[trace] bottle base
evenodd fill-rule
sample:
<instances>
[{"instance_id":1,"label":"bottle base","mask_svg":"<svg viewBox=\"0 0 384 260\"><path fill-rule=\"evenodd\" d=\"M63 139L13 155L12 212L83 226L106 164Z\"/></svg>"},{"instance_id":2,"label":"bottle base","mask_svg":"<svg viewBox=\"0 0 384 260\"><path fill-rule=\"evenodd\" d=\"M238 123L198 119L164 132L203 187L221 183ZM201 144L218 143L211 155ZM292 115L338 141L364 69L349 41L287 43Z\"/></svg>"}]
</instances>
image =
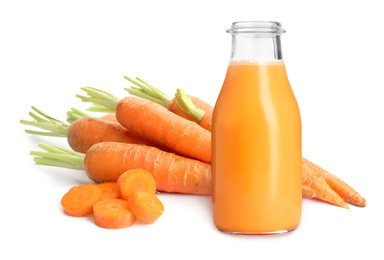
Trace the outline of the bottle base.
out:
<instances>
[{"instance_id":1,"label":"bottle base","mask_svg":"<svg viewBox=\"0 0 384 260\"><path fill-rule=\"evenodd\" d=\"M218 230L224 233L236 235L276 235L288 233L296 229L297 227L297 226L295 227L290 229L282 230L267 232L240 232L230 231L219 229Z\"/></svg>"}]
</instances>

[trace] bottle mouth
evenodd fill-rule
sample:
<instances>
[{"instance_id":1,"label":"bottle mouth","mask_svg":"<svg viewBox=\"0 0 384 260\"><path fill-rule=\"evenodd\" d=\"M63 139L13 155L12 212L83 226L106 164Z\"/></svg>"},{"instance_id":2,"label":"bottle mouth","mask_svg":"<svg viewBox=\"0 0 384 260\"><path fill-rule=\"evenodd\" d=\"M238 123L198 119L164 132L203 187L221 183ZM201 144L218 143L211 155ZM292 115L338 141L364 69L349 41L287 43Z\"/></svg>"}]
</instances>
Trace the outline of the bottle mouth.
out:
<instances>
[{"instance_id":1,"label":"bottle mouth","mask_svg":"<svg viewBox=\"0 0 384 260\"><path fill-rule=\"evenodd\" d=\"M250 34L263 35L280 35L286 32L281 26L282 25L278 22L272 21L241 21L232 23L232 27L225 32L232 34L230 35L234 35L242 33Z\"/></svg>"}]
</instances>

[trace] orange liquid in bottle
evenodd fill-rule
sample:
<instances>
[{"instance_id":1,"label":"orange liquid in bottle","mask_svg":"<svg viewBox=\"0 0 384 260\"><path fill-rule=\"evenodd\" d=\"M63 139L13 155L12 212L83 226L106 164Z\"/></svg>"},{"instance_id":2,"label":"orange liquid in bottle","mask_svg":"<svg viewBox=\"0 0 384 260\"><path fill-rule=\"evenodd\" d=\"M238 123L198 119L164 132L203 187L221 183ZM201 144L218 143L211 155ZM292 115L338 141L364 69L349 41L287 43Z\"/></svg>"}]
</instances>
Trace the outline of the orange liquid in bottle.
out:
<instances>
[{"instance_id":1,"label":"orange liquid in bottle","mask_svg":"<svg viewBox=\"0 0 384 260\"><path fill-rule=\"evenodd\" d=\"M301 122L299 109L287 77L283 61L260 62L244 61L230 61L222 89L215 106L212 120L212 154L213 188L212 198L214 223L219 230L237 233L267 233L282 232L294 229L300 223L301 213L302 192L301 175Z\"/></svg>"}]
</instances>

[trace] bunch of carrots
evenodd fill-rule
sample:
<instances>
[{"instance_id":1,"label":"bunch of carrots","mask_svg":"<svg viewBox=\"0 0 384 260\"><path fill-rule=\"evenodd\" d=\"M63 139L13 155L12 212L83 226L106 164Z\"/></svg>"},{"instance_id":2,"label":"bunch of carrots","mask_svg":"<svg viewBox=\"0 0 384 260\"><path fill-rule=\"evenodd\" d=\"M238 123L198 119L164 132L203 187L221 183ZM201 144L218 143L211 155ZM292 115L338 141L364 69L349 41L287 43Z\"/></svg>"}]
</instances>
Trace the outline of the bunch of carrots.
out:
<instances>
[{"instance_id":1,"label":"bunch of carrots","mask_svg":"<svg viewBox=\"0 0 384 260\"><path fill-rule=\"evenodd\" d=\"M103 117L95 117L74 108L67 112L67 122L60 121L33 107L34 112L29 112L34 121L21 120L21 123L40 128L47 131L38 131L26 130L27 133L49 136L66 137L69 145L73 150L68 150L44 144L38 145L47 152L31 151L36 164L70 168L84 170L90 179L98 184L110 182L117 182L120 176L127 171L140 169L149 172L154 180L158 191L205 195L211 195L211 122L213 107L199 98L188 95L183 89L178 89L174 99L147 82L139 78L133 79L124 77L135 85L125 89L131 94L121 99L103 90L89 87L81 88L87 95L77 95L82 101L93 103L87 111L104 112ZM309 160L302 158L302 193L305 198L315 198L341 207L348 208L347 203L362 207L366 206L366 200L346 183L339 178Z\"/></svg>"}]
</instances>

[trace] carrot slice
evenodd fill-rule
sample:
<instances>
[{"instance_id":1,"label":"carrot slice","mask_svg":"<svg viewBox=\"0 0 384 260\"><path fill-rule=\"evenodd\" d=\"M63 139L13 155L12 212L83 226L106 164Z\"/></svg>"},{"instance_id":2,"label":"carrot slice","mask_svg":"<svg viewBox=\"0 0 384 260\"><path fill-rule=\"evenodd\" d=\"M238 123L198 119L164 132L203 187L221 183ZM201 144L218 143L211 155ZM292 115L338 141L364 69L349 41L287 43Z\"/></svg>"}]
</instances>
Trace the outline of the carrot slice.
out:
<instances>
[{"instance_id":1,"label":"carrot slice","mask_svg":"<svg viewBox=\"0 0 384 260\"><path fill-rule=\"evenodd\" d=\"M164 207L162 203L155 194L143 191L135 191L129 200L129 205L133 213L141 220L146 223L152 223L162 215L164 211Z\"/></svg>"},{"instance_id":2,"label":"carrot slice","mask_svg":"<svg viewBox=\"0 0 384 260\"><path fill-rule=\"evenodd\" d=\"M117 187L121 198L128 200L136 190L146 191L154 194L156 191L156 182L154 178L151 173L143 169L134 169L125 172L118 177L117 183Z\"/></svg>"},{"instance_id":3,"label":"carrot slice","mask_svg":"<svg viewBox=\"0 0 384 260\"><path fill-rule=\"evenodd\" d=\"M93 209L94 219L95 224L100 227L110 229L117 229L130 227L135 221L136 217L130 209L129 204L126 200L118 199L105 199L97 202L93 205Z\"/></svg>"},{"instance_id":4,"label":"carrot slice","mask_svg":"<svg viewBox=\"0 0 384 260\"><path fill-rule=\"evenodd\" d=\"M97 185L91 184L82 184L84 185L75 186L70 189L62 198L61 203L65 213L71 216L84 216L92 213L93 209L93 204L100 199L101 195L101 189Z\"/></svg>"},{"instance_id":5,"label":"carrot slice","mask_svg":"<svg viewBox=\"0 0 384 260\"><path fill-rule=\"evenodd\" d=\"M104 182L106 183L101 183L97 185L101 190L101 198L99 199L115 199L119 198L119 193L117 189L117 183L115 182Z\"/></svg>"}]
</instances>

